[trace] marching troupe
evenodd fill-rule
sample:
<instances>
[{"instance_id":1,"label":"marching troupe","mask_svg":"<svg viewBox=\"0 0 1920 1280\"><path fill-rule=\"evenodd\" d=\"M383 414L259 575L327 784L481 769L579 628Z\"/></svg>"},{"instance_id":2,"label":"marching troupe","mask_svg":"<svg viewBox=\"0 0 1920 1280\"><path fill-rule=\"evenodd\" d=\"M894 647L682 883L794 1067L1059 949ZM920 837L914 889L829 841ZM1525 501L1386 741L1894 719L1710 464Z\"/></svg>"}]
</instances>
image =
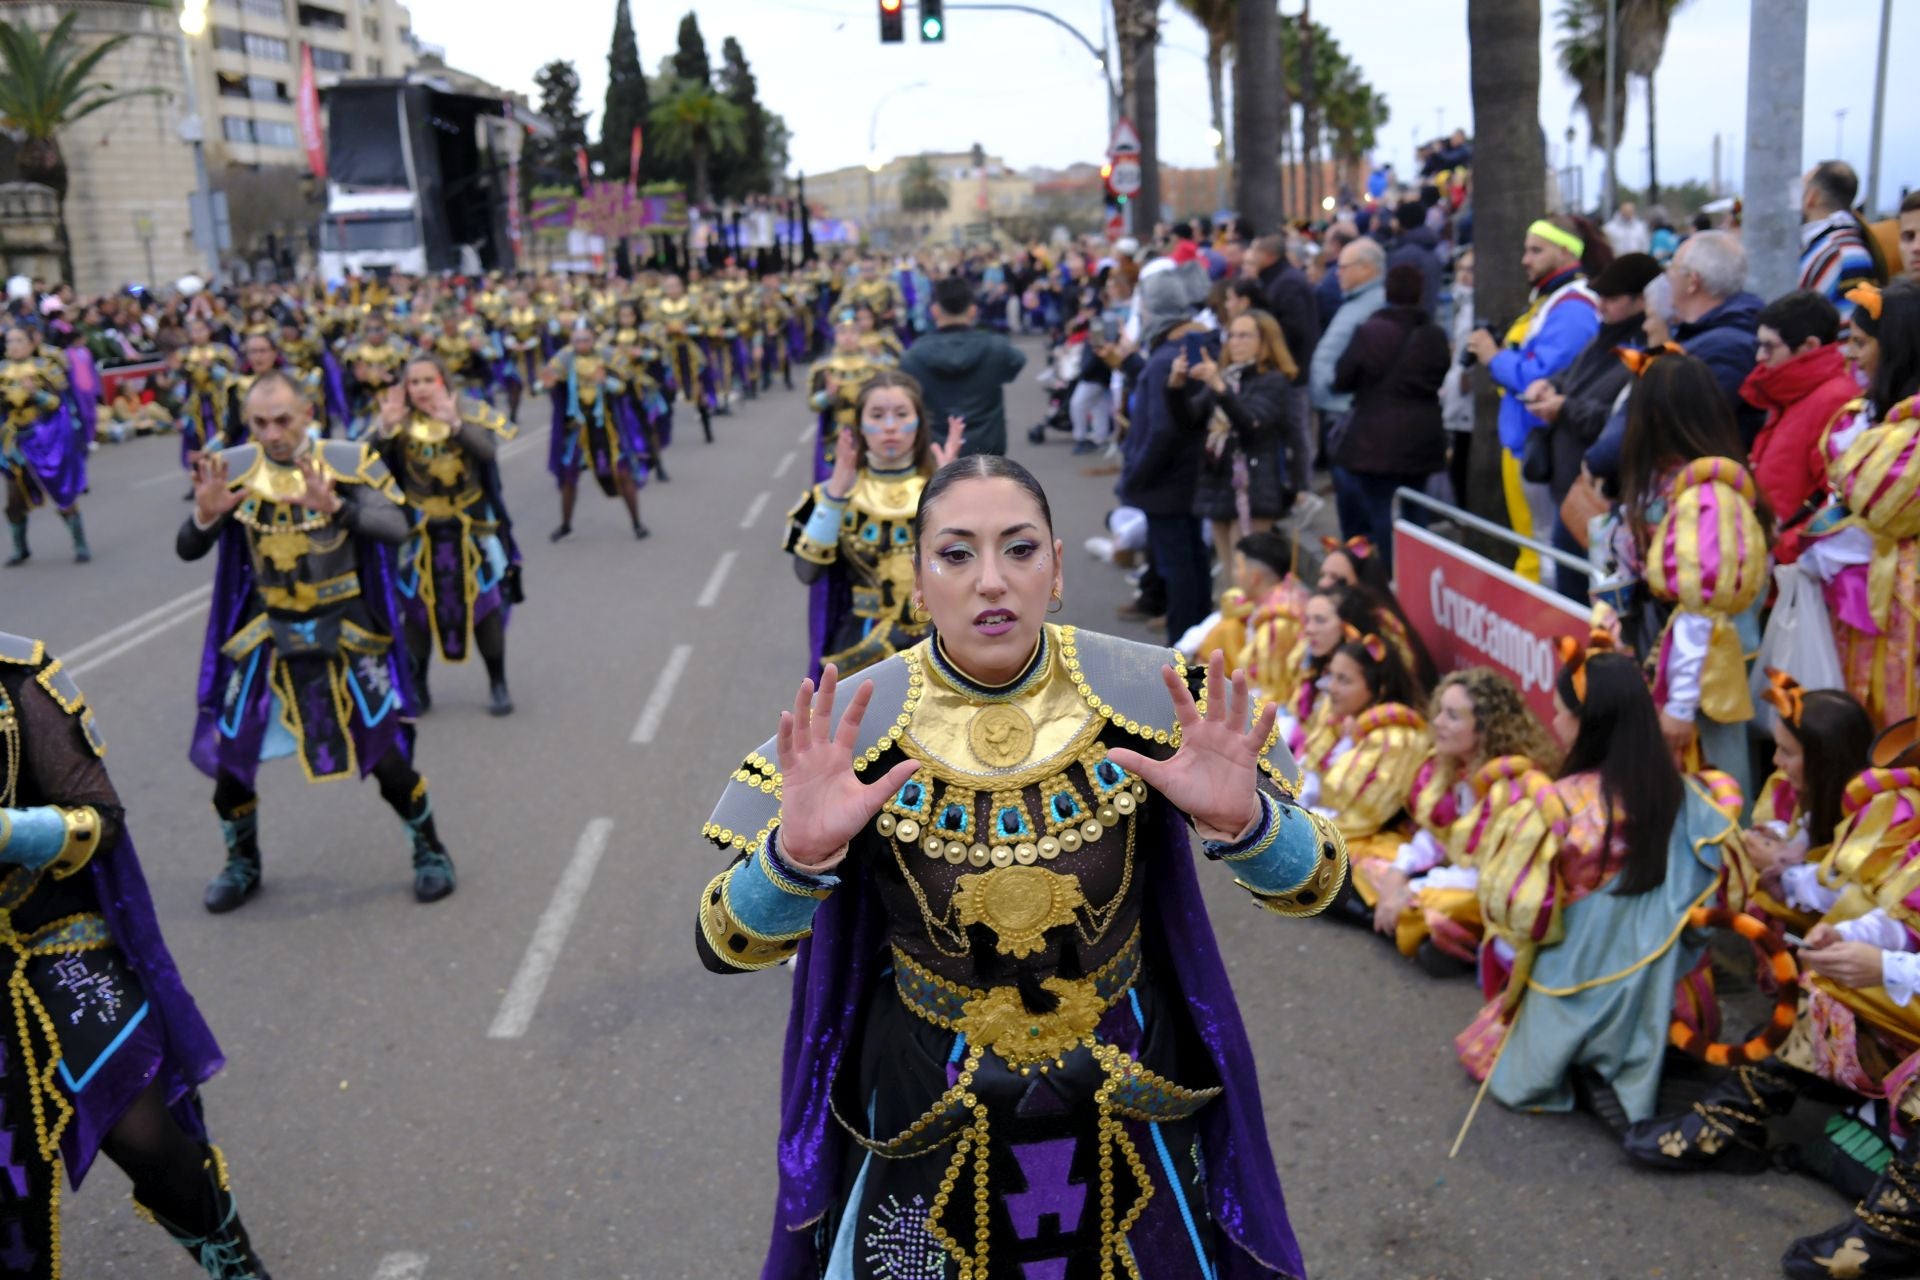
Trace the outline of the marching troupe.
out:
<instances>
[{"instance_id":1,"label":"marching troupe","mask_svg":"<svg viewBox=\"0 0 1920 1280\"><path fill-rule=\"evenodd\" d=\"M1805 1096L1837 1107L1825 1134L1793 1155L1860 1199L1845 1221L1792 1243L1791 1277L1920 1275L1920 1091L1920 759L1913 675L1920 492L1920 307L1906 284L1849 294L1865 393L1837 409L1818 442L1827 486L1795 530L1800 560L1825 583L1850 694L1751 669L1779 534L1712 371L1678 347L1628 351L1618 498L1590 635L1560 649L1549 724L1494 670L1439 671L1395 598L1382 549L1360 536L1303 556L1295 525L1222 521L1218 610L1177 647L1152 646L1054 622L1070 587L1046 492L909 373L928 322L1003 325L1016 298L1041 326L1061 318L993 261L924 261L867 259L779 274L414 279L193 295L154 376L103 396L103 352L138 346L108 309L6 329L0 457L16 567L29 560L29 513L50 503L90 559L79 508L94 440L176 430L192 505L175 538L182 559L215 558L191 759L210 778L227 860L204 894L208 912L235 911L263 889L257 768L290 756L312 782L372 776L405 830L415 898L431 904L457 886L415 747L433 662L484 662L492 714L511 715L505 633L523 599L520 546L498 463L540 395L564 541L585 475L648 537L639 502L691 415L707 441L740 400L798 389L815 426L811 476L783 541L808 598L808 677L727 779L702 835L726 854L695 907L700 961L727 975L793 964L769 1276L868 1280L1015 1275L1293 1277L1304 1274L1275 1173L1253 1057L1201 899L1189 841L1267 913L1371 928L1428 975L1477 981L1485 1004L1453 1045L1466 1074L1507 1107L1597 1114L1636 1162L1671 1171L1767 1169L1780 1152L1767 1124ZM0 1109L34 1119L0 1223L36 1278L60 1274L59 1195L103 1151L132 1176L136 1200L217 1280L263 1277L197 1094L222 1061L161 940L89 702L40 641L0 635L0 939L17 955ZM1276 328L1254 322L1223 346L1195 345L1194 379L1226 387L1293 363ZM1742 1041L1722 1004L1733 948L1708 946L1714 926L1740 931L1773 1013ZM1060 271L1061 292L1105 293L1089 259ZM1209 401L1195 438L1236 429ZM1699 1101L1673 1105L1675 1075L1701 1081Z\"/></svg>"}]
</instances>

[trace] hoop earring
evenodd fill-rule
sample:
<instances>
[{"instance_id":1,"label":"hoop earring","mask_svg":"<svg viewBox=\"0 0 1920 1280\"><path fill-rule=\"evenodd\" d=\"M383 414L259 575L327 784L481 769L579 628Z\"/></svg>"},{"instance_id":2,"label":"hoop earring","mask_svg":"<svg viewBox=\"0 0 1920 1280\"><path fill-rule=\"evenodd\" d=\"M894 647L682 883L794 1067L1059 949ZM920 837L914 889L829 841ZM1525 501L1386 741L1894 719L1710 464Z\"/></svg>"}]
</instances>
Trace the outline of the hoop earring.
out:
<instances>
[{"instance_id":1,"label":"hoop earring","mask_svg":"<svg viewBox=\"0 0 1920 1280\"><path fill-rule=\"evenodd\" d=\"M1064 602L1062 594L1056 591L1051 598L1051 603L1048 610L1049 615L1060 613L1064 607Z\"/></svg>"},{"instance_id":2,"label":"hoop earring","mask_svg":"<svg viewBox=\"0 0 1920 1280\"><path fill-rule=\"evenodd\" d=\"M931 620L930 614L922 603L916 601L911 607L911 617L916 625L927 625Z\"/></svg>"}]
</instances>

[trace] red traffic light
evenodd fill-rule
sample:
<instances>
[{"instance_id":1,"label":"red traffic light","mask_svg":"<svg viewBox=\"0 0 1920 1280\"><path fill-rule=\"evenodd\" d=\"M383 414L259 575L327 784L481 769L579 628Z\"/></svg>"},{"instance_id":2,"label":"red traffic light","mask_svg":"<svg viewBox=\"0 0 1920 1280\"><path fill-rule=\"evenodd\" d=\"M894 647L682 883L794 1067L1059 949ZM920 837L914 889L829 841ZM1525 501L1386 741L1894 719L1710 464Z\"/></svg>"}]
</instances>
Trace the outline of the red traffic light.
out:
<instances>
[{"instance_id":1,"label":"red traffic light","mask_svg":"<svg viewBox=\"0 0 1920 1280\"><path fill-rule=\"evenodd\" d=\"M882 11L888 13L897 13L902 7L902 0L880 0Z\"/></svg>"},{"instance_id":2,"label":"red traffic light","mask_svg":"<svg viewBox=\"0 0 1920 1280\"><path fill-rule=\"evenodd\" d=\"M883 44L892 44L901 43L904 38L904 25L903 0L880 0L879 12L880 32L880 39Z\"/></svg>"}]
</instances>

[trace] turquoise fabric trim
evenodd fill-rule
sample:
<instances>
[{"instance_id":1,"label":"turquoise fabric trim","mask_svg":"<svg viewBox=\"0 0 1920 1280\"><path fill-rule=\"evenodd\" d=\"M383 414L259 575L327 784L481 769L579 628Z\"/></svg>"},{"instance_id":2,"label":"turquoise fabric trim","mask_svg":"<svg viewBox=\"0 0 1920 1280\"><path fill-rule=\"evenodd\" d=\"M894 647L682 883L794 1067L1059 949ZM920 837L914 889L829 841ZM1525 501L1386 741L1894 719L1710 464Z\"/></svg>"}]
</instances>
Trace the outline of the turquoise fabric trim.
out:
<instances>
[{"instance_id":1,"label":"turquoise fabric trim","mask_svg":"<svg viewBox=\"0 0 1920 1280\"><path fill-rule=\"evenodd\" d=\"M1149 1123L1154 1146L1167 1180L1168 1191L1174 1198L1195 1253L1201 1280L1215 1280L1212 1267L1192 1214L1191 1208L1182 1190L1170 1152L1166 1144L1160 1122ZM1137 1026L1145 1033L1144 1018L1136 989L1130 988L1128 994Z\"/></svg>"},{"instance_id":2,"label":"turquoise fabric trim","mask_svg":"<svg viewBox=\"0 0 1920 1280\"><path fill-rule=\"evenodd\" d=\"M0 811L6 819L6 840L0 847L0 863L17 865L36 871L43 869L58 855L66 840L66 825L59 811L51 806L38 806L31 808L8 808Z\"/></svg>"},{"instance_id":3,"label":"turquoise fabric trim","mask_svg":"<svg viewBox=\"0 0 1920 1280\"><path fill-rule=\"evenodd\" d=\"M1320 853L1318 833L1304 810L1284 803L1263 792L1262 799L1269 812L1265 825L1277 823L1278 831L1270 831L1272 842L1264 852L1232 864L1235 876L1255 892L1264 895L1285 894L1303 885L1315 870ZM1251 847L1267 835L1257 832ZM1225 856L1232 857L1232 851L1227 849Z\"/></svg>"},{"instance_id":4,"label":"turquoise fabric trim","mask_svg":"<svg viewBox=\"0 0 1920 1280\"><path fill-rule=\"evenodd\" d=\"M772 877L782 873L793 885L806 883L791 871L770 872L764 860L772 855L771 850L762 850L734 868L728 888L728 902L737 921L755 934L769 938L785 937L807 930L822 899L790 892ZM808 877L829 889L839 883L836 876Z\"/></svg>"},{"instance_id":5,"label":"turquoise fabric trim","mask_svg":"<svg viewBox=\"0 0 1920 1280\"><path fill-rule=\"evenodd\" d=\"M845 503L836 504L822 497L817 499L803 532L805 537L822 546L835 546L838 541L841 521L845 508Z\"/></svg>"}]
</instances>

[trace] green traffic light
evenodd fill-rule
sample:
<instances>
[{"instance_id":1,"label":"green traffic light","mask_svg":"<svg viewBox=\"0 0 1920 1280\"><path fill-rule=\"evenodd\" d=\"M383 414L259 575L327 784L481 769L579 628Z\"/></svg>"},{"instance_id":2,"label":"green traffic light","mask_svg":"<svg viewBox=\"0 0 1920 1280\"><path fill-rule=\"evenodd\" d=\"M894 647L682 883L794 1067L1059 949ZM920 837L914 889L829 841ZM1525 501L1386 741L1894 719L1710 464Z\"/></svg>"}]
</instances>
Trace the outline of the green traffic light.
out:
<instances>
[{"instance_id":1,"label":"green traffic light","mask_svg":"<svg viewBox=\"0 0 1920 1280\"><path fill-rule=\"evenodd\" d=\"M936 18L927 18L923 24L923 38L930 41L939 40L943 33L942 22Z\"/></svg>"}]
</instances>

